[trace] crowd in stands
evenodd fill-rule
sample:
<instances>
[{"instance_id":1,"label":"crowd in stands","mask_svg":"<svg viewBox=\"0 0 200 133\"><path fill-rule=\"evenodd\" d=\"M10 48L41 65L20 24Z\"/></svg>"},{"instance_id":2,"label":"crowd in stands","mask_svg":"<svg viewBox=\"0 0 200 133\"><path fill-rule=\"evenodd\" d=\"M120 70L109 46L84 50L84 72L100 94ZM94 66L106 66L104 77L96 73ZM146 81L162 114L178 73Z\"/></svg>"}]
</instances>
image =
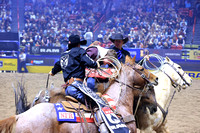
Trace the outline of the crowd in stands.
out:
<instances>
[{"instance_id":1,"label":"crowd in stands","mask_svg":"<svg viewBox=\"0 0 200 133\"><path fill-rule=\"evenodd\" d=\"M136 48L170 49L181 49L184 45L187 38L186 34L188 25L192 24L190 16L182 14L179 12L181 8L191 9L191 0L125 0L121 1L120 5L113 0L107 15L110 15L105 22L104 27L100 31L97 40L101 42L103 47L109 47L111 43L108 38L114 33L120 32L124 35L129 37L129 41L123 47ZM24 17L24 30L20 32L20 43L22 48L26 48L30 51L31 46L47 46L60 47L64 50L66 46L64 42L66 41L71 34L77 34L88 41L88 45L95 41L93 32L95 25L99 22L102 15L105 14L105 10L108 4L106 0L35 0L25 0ZM4 2L0 4L0 32L8 32L11 30L11 26L12 18L11 20L10 0L3 0Z\"/></svg>"},{"instance_id":2,"label":"crowd in stands","mask_svg":"<svg viewBox=\"0 0 200 133\"><path fill-rule=\"evenodd\" d=\"M67 38L72 34L78 34L83 38L87 38L89 45L93 39L93 28L99 20L105 7L105 2L102 0L89 0L85 1L73 0L65 1L67 0L44 0L32 1L30 0L26 2L24 18L25 26L24 30L21 33L21 45L30 47L31 46L52 46L63 47L62 42L69 39Z\"/></svg>"},{"instance_id":3,"label":"crowd in stands","mask_svg":"<svg viewBox=\"0 0 200 133\"><path fill-rule=\"evenodd\" d=\"M176 1L168 0L142 0L144 1L136 0L127 0L122 3L120 8L116 11L114 9L111 19L107 20L105 25L103 29L98 36L98 40L102 41L105 47L109 47L110 43L109 38L113 33L119 32L129 37L129 42L124 46L131 48L142 48L163 49L182 49L183 46L184 48L185 40L187 37L186 33L188 24L188 16L183 15L178 12L180 8L186 8L184 7L190 8L191 4L189 0L185 0L185 3L177 3Z\"/></svg>"},{"instance_id":4,"label":"crowd in stands","mask_svg":"<svg viewBox=\"0 0 200 133\"><path fill-rule=\"evenodd\" d=\"M11 4L11 0L1 0L0 3L0 32L10 32L11 30L11 24L12 20L11 13L11 6L10 8Z\"/></svg>"}]
</instances>

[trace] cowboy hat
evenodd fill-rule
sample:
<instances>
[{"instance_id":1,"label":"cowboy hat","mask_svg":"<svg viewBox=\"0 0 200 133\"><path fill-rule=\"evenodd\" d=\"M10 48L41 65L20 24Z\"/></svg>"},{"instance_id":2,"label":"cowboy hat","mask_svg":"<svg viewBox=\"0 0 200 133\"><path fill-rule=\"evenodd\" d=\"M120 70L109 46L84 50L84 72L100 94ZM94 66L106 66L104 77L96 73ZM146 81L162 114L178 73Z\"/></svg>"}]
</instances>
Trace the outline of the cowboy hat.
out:
<instances>
[{"instance_id":1,"label":"cowboy hat","mask_svg":"<svg viewBox=\"0 0 200 133\"><path fill-rule=\"evenodd\" d=\"M69 35L69 40L68 44L70 45L74 45L78 44L85 45L87 44L87 41L85 40L81 40L79 35L71 35L70 37Z\"/></svg>"},{"instance_id":2,"label":"cowboy hat","mask_svg":"<svg viewBox=\"0 0 200 133\"><path fill-rule=\"evenodd\" d=\"M117 34L113 34L109 39L110 41L114 43L115 40L123 40L123 44L124 44L128 41L128 37L125 37L125 39L121 33L115 33Z\"/></svg>"}]
</instances>

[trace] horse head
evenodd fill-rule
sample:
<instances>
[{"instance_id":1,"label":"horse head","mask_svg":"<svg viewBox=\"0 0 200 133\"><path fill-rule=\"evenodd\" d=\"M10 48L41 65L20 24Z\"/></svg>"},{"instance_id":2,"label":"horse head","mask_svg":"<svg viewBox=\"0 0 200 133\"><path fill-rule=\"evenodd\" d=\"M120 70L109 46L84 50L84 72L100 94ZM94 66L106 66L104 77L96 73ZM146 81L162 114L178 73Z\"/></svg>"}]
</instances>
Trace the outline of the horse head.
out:
<instances>
[{"instance_id":1,"label":"horse head","mask_svg":"<svg viewBox=\"0 0 200 133\"><path fill-rule=\"evenodd\" d=\"M140 102L140 106L141 104L143 105L139 107L149 108L151 114L155 113L157 110L157 104L154 89L153 85L157 85L158 83L158 77L154 75L154 74L150 72L146 69L139 65L135 63L135 57L132 58L128 56L126 58L125 66L127 63L131 65L128 66L132 66L132 69L134 66L135 73L131 75L133 75L131 80L133 80L133 86L140 88L140 91L136 90L134 92L134 109L136 109L137 102ZM141 101L138 101L138 100L141 95ZM131 74L130 70L129 73Z\"/></svg>"},{"instance_id":2,"label":"horse head","mask_svg":"<svg viewBox=\"0 0 200 133\"><path fill-rule=\"evenodd\" d=\"M184 72L180 65L177 64L173 62L170 58L166 57L164 61L164 63L163 68L160 69L163 69L166 74L170 76L170 80L171 79L173 84L175 85L173 86L179 86L179 88L181 88L185 89L192 84L192 80L187 73Z\"/></svg>"},{"instance_id":3,"label":"horse head","mask_svg":"<svg viewBox=\"0 0 200 133\"><path fill-rule=\"evenodd\" d=\"M128 64L129 66L133 66L131 67L139 74L134 75L138 78L135 79L135 84L140 85L140 87L144 87L145 84L157 85L158 83L158 77L154 75L154 74L150 72L146 69L140 65L136 63L135 64L135 60L136 56L135 56L132 58L128 56L126 56L126 59L125 64Z\"/></svg>"}]
</instances>

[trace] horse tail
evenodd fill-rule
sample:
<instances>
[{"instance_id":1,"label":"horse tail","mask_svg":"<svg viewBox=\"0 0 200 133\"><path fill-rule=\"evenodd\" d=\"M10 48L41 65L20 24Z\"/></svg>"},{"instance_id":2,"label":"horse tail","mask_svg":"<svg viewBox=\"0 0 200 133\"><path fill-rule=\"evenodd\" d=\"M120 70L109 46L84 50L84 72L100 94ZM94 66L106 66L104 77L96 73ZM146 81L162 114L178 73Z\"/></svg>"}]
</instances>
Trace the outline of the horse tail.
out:
<instances>
[{"instance_id":1,"label":"horse tail","mask_svg":"<svg viewBox=\"0 0 200 133\"><path fill-rule=\"evenodd\" d=\"M16 89L13 84L13 87L15 95L15 102L16 110L16 114L20 114L28 110L29 108L30 110L30 103L28 103L27 99L26 90L24 86L24 83L22 78L20 83L18 80L17 87Z\"/></svg>"},{"instance_id":2,"label":"horse tail","mask_svg":"<svg viewBox=\"0 0 200 133\"><path fill-rule=\"evenodd\" d=\"M0 133L10 133L14 132L13 129L13 128L16 123L16 117L14 116L12 116L3 120L0 120Z\"/></svg>"}]
</instances>

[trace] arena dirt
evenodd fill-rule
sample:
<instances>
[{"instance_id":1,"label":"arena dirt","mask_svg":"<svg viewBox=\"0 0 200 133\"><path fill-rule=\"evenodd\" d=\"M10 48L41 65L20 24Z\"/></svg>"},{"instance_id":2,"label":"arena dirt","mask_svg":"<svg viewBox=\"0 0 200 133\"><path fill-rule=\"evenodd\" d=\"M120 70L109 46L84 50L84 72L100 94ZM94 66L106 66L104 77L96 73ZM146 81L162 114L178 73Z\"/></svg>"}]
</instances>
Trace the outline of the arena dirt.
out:
<instances>
[{"instance_id":1,"label":"arena dirt","mask_svg":"<svg viewBox=\"0 0 200 133\"><path fill-rule=\"evenodd\" d=\"M200 84L200 80L193 80L193 82L192 86L180 92L176 93L175 97L169 109L169 113L167 117L168 119L168 126L171 132L172 133L200 133ZM15 114L14 93L12 85L15 87L17 86L17 82L21 80L22 74L24 79L28 97L28 101L32 102L32 101L36 95L41 89L46 89L47 74L40 74L28 73L24 74L14 73L0 73L0 119L3 119ZM63 82L62 74L58 74L55 76L50 78L49 84L50 86L53 82L55 87L60 87Z\"/></svg>"}]
</instances>

